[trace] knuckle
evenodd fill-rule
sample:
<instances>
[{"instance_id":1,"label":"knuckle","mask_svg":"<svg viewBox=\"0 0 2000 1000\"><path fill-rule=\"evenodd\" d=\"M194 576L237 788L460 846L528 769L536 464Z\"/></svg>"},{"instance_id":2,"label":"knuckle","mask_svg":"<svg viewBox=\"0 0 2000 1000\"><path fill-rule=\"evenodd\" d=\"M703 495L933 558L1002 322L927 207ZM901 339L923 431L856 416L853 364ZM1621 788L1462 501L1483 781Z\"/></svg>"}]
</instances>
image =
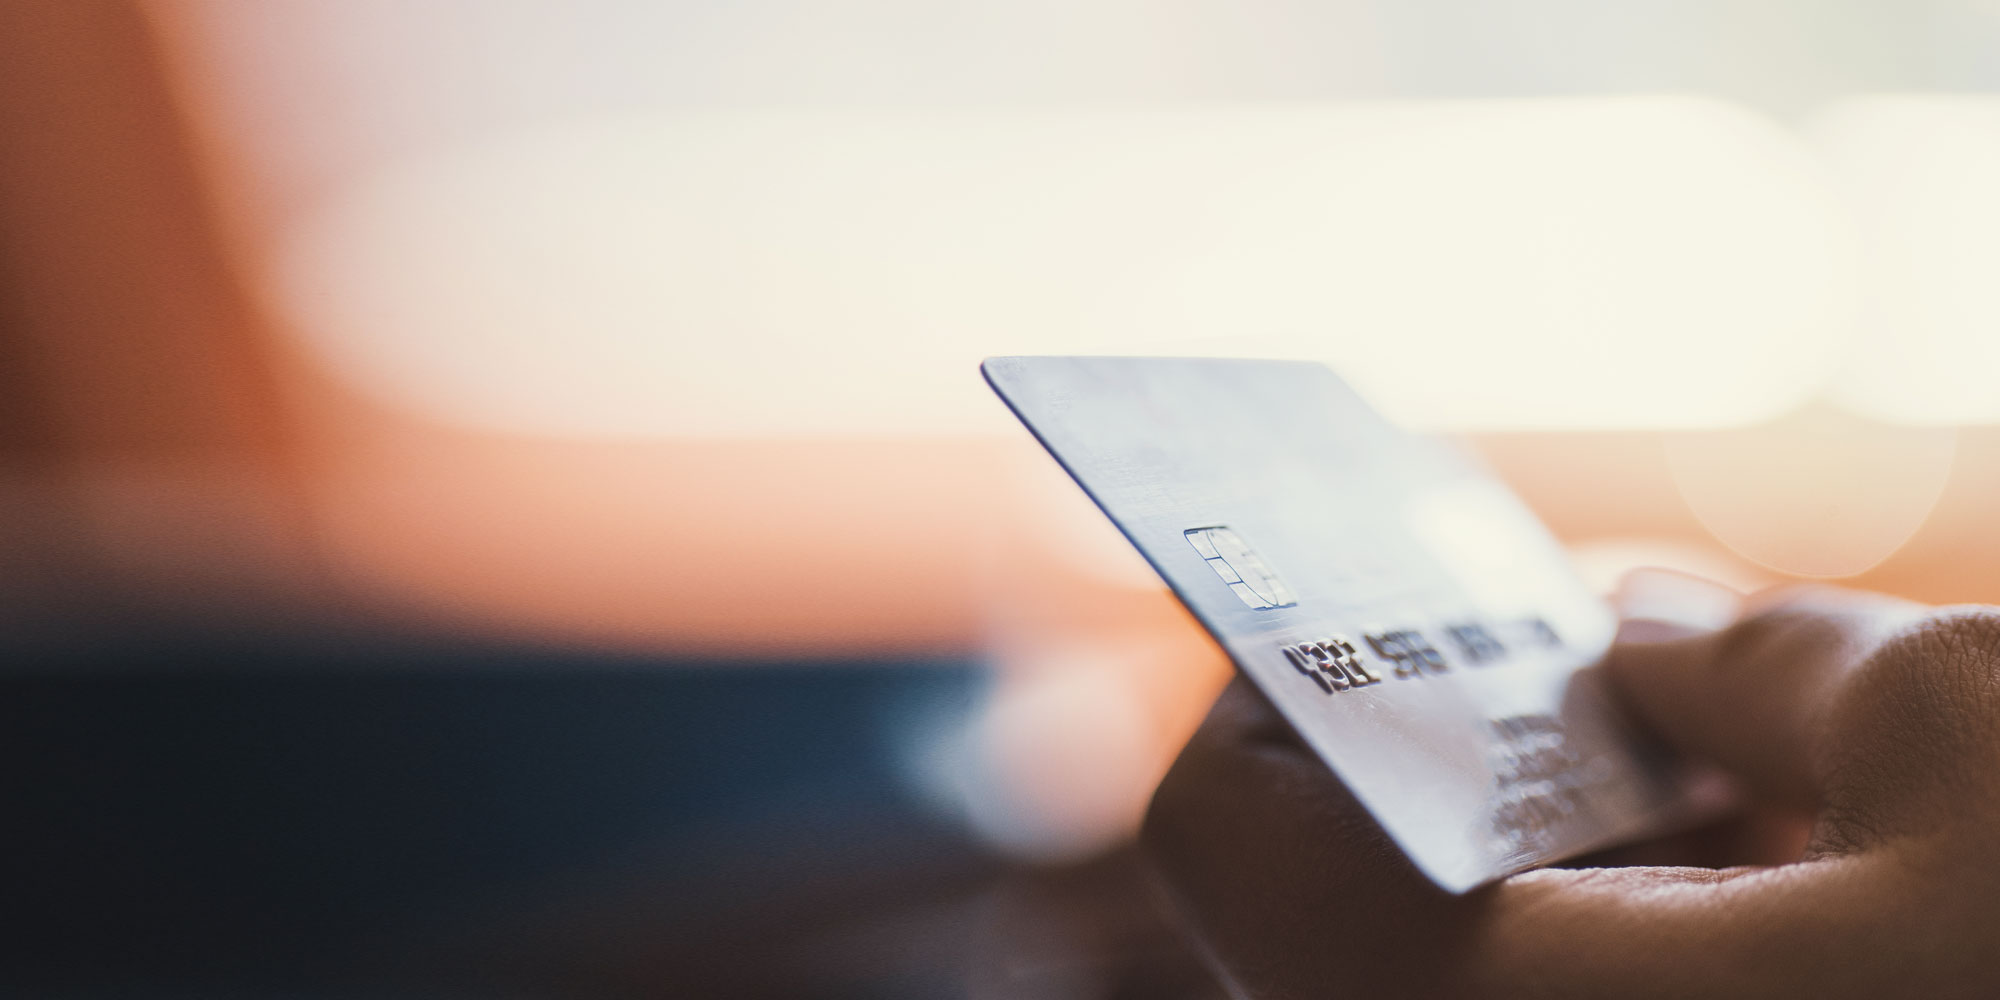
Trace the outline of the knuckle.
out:
<instances>
[{"instance_id":1,"label":"knuckle","mask_svg":"<svg viewBox=\"0 0 2000 1000\"><path fill-rule=\"evenodd\" d=\"M1920 828L1950 821L1951 817L1985 816L2000 804L2000 677L2000 609L1970 606L1939 609L1886 634L1853 668L1836 695L1825 734L1827 785L1836 815L1870 818L1866 826ZM1887 836L1886 828L1869 831Z\"/></svg>"},{"instance_id":2,"label":"knuckle","mask_svg":"<svg viewBox=\"0 0 2000 1000\"><path fill-rule=\"evenodd\" d=\"M1824 585L1803 585L1779 591L1769 603L1739 619L1717 635L1718 649L1711 662L1719 670L1732 670L1744 664L1756 664L1768 671L1775 666L1821 663L1836 659L1851 640L1853 615L1842 612L1846 593Z\"/></svg>"},{"instance_id":3,"label":"knuckle","mask_svg":"<svg viewBox=\"0 0 2000 1000\"><path fill-rule=\"evenodd\" d=\"M1822 584L1798 584L1767 593L1756 607L1737 621L1728 631L1739 635L1742 641L1764 642L1792 638L1815 639L1836 637L1846 619L1850 617L1859 596L1853 592Z\"/></svg>"},{"instance_id":4,"label":"knuckle","mask_svg":"<svg viewBox=\"0 0 2000 1000\"><path fill-rule=\"evenodd\" d=\"M2000 608L1963 606L1939 609L1892 631L1860 662L1849 684L1856 694L1918 716L1910 721L1974 719L1988 717L1996 693L1995 682L2000 676Z\"/></svg>"},{"instance_id":5,"label":"knuckle","mask_svg":"<svg viewBox=\"0 0 2000 1000\"><path fill-rule=\"evenodd\" d=\"M1985 666L2000 653L2000 608L1980 605L1960 605L1938 609L1905 632L1925 645L1943 658L1968 665Z\"/></svg>"}]
</instances>

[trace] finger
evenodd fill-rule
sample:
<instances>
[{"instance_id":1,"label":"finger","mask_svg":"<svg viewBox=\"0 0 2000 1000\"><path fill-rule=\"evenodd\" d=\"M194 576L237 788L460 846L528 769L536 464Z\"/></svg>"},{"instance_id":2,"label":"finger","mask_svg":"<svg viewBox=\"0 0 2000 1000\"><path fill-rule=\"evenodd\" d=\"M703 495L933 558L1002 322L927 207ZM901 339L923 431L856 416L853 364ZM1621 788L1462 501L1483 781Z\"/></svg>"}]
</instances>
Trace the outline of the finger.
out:
<instances>
[{"instance_id":1,"label":"finger","mask_svg":"<svg viewBox=\"0 0 2000 1000\"><path fill-rule=\"evenodd\" d=\"M1451 940L1462 941L1472 914L1465 899L1443 892L1422 875L1257 690L1241 677L1231 682L1163 780L1147 814L1141 840L1185 921L1235 983L1237 996L1282 996L1337 964L1339 985L1360 996L1372 989L1386 995L1424 995L1407 976L1430 977L1432 971L1408 969L1397 940L1435 939L1448 928Z\"/></svg>"},{"instance_id":2,"label":"finger","mask_svg":"<svg viewBox=\"0 0 2000 1000\"><path fill-rule=\"evenodd\" d=\"M1987 856L2000 826L2000 663L2000 610L1984 607L1930 608L1878 595L1813 586L1764 595L1738 622L1714 634L1664 642L1620 642L1608 657L1609 672L1638 716L1676 745L1728 768L1765 796L1817 809L1810 853L1852 853L1885 843L1924 840L1933 856Z\"/></svg>"},{"instance_id":3,"label":"finger","mask_svg":"<svg viewBox=\"0 0 2000 1000\"><path fill-rule=\"evenodd\" d=\"M1664 639L1629 619L1606 659L1607 672L1633 713L1668 742L1689 754L1721 765L1767 799L1811 808L1822 801L1821 740L1837 697L1856 668L1887 639L1922 616L1923 606L1878 595L1820 587L1793 590L1762 598L1754 609L1725 628ZM1649 604L1655 609L1676 603L1654 577ZM1693 595L1707 585L1684 578L1677 584L1690 604L1709 599Z\"/></svg>"},{"instance_id":4,"label":"finger","mask_svg":"<svg viewBox=\"0 0 2000 1000\"><path fill-rule=\"evenodd\" d=\"M1613 996L1770 995L1780 987L1819 989L1819 996L1878 995L1911 971L1897 945L1926 926L1905 872L1849 858L1765 870L1635 869L1535 871L1459 897L1440 891L1415 869L1257 693L1240 680L1231 686L1164 781L1149 812L1143 842L1186 920L1242 996Z\"/></svg>"},{"instance_id":5,"label":"finger","mask_svg":"<svg viewBox=\"0 0 2000 1000\"><path fill-rule=\"evenodd\" d=\"M1640 983L1692 985L1670 962L1660 961L1632 930L1680 935L1677 949L1715 951L1710 935L1724 933L1701 905L1717 879L1711 870L1657 868L1547 872L1459 896L1441 890L1421 874L1254 687L1238 678L1224 694L1159 788L1144 827L1144 845L1170 889L1180 913L1244 996L1324 996L1336 984L1344 996L1517 996L1524 983L1550 995L1644 995Z\"/></svg>"}]
</instances>

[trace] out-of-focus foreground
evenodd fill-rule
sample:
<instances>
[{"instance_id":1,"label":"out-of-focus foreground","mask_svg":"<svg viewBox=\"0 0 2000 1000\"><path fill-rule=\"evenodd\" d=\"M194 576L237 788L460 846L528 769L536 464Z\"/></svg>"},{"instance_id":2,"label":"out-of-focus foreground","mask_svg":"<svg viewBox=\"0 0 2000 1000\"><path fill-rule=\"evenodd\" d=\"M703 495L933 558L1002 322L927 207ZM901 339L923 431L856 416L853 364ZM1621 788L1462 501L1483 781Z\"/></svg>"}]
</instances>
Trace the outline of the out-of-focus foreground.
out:
<instances>
[{"instance_id":1,"label":"out-of-focus foreground","mask_svg":"<svg viewBox=\"0 0 2000 1000\"><path fill-rule=\"evenodd\" d=\"M1228 673L1217 652L977 380L981 355L1030 352L1277 355L1325 359L1399 421L1465 436L1607 583L1625 566L1658 562L1752 587L1797 576L1836 578L1933 601L2000 601L2000 533L1984 514L2000 487L2000 113L2000 6L1968 0L1730 3L1397 2L982 5L760 1L751 4L96 1L0 7L0 740L6 740L9 874L0 987L55 993L376 990L527 994L1127 996L1214 995L1153 908L1125 845L1153 784Z\"/></svg>"}]
</instances>

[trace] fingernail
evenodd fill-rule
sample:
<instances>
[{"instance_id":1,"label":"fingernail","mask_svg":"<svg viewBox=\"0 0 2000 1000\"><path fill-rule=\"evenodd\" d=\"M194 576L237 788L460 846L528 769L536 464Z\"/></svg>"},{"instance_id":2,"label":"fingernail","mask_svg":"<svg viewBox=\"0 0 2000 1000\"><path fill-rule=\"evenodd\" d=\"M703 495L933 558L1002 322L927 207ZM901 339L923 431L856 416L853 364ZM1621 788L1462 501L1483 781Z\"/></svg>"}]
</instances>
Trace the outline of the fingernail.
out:
<instances>
[{"instance_id":1,"label":"fingernail","mask_svg":"<svg viewBox=\"0 0 2000 1000\"><path fill-rule=\"evenodd\" d=\"M1734 621L1740 611L1741 595L1724 585L1675 571L1650 569L1633 572L1622 580L1613 596L1613 603L1621 619L1620 638L1635 641L1662 641L1715 631Z\"/></svg>"}]
</instances>

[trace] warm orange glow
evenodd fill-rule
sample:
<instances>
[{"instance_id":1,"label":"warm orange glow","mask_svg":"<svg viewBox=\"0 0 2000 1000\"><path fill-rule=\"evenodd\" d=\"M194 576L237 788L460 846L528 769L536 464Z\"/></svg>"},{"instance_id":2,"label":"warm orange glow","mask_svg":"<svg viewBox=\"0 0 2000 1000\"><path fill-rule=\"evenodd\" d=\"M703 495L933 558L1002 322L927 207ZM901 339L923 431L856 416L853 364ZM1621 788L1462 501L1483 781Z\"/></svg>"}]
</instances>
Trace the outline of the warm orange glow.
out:
<instances>
[{"instance_id":1,"label":"warm orange glow","mask_svg":"<svg viewBox=\"0 0 2000 1000\"><path fill-rule=\"evenodd\" d=\"M313 461L317 517L334 570L350 585L427 618L504 633L745 656L955 652L976 648L1012 599L995 586L1010 575L1038 601L1103 625L1171 619L1178 611L1150 576L1109 587L1058 540L1113 532L1067 483L1038 477L1038 490L1061 487L1054 500L1033 501L1000 470L1043 459L1026 439L914 442L872 441L593 442L527 438L427 425L350 400L331 398ZM1034 564L1026 576L994 569L1002 559Z\"/></svg>"},{"instance_id":2,"label":"warm orange glow","mask_svg":"<svg viewBox=\"0 0 2000 1000\"><path fill-rule=\"evenodd\" d=\"M1723 432L1688 432L1664 436L1666 462L1689 509L1719 541L1750 560L1784 573L1824 577L1853 577L1888 559L1919 530L1945 489L1957 452L1957 430L1950 428L1897 427L1830 409L1803 412L1760 428Z\"/></svg>"}]
</instances>

